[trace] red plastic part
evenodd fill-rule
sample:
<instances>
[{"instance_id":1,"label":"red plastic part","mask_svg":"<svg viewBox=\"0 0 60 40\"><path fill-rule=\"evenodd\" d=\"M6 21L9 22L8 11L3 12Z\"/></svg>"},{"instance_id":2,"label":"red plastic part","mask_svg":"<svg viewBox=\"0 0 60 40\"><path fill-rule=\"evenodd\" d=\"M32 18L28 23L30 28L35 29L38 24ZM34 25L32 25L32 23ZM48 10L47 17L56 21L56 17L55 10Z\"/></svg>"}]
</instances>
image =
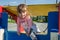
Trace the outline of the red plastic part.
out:
<instances>
[{"instance_id":1,"label":"red plastic part","mask_svg":"<svg viewBox=\"0 0 60 40\"><path fill-rule=\"evenodd\" d=\"M2 16L3 8L4 7L0 6L0 19Z\"/></svg>"},{"instance_id":2,"label":"red plastic part","mask_svg":"<svg viewBox=\"0 0 60 40\"><path fill-rule=\"evenodd\" d=\"M0 7L0 13L4 12L3 11L3 7L1 5Z\"/></svg>"}]
</instances>

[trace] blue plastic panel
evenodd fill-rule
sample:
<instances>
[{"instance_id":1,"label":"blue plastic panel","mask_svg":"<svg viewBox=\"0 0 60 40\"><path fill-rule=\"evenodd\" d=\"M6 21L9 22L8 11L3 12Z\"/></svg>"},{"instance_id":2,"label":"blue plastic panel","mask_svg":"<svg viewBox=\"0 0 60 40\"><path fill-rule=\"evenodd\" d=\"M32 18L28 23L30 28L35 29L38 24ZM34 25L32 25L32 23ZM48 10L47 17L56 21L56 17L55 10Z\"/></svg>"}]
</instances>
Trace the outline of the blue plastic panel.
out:
<instances>
[{"instance_id":1,"label":"blue plastic panel","mask_svg":"<svg viewBox=\"0 0 60 40\"><path fill-rule=\"evenodd\" d=\"M16 34L18 33L14 31L8 31L7 34L8 32L7 37L8 35L7 40L31 40L31 38L25 34L21 34L20 36Z\"/></svg>"},{"instance_id":2,"label":"blue plastic panel","mask_svg":"<svg viewBox=\"0 0 60 40\"><path fill-rule=\"evenodd\" d=\"M6 12L2 12L2 24L1 22L2 28L7 29L8 23L8 13Z\"/></svg>"},{"instance_id":3,"label":"blue plastic panel","mask_svg":"<svg viewBox=\"0 0 60 40\"><path fill-rule=\"evenodd\" d=\"M58 32L58 12L49 12L48 15L48 26L51 32Z\"/></svg>"}]
</instances>

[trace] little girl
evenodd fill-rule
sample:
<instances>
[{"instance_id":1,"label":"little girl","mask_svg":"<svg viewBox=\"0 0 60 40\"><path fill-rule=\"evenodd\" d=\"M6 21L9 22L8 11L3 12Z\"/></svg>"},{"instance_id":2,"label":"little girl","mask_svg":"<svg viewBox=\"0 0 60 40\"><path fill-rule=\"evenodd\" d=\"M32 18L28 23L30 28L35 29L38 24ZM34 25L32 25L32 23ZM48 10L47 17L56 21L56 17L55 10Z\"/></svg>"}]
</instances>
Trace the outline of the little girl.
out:
<instances>
[{"instance_id":1,"label":"little girl","mask_svg":"<svg viewBox=\"0 0 60 40\"><path fill-rule=\"evenodd\" d=\"M23 4L19 4L21 5L18 5L17 9L18 13L17 22L17 32L19 36L20 34L21 33L25 33L30 36L31 30L33 23L29 13L27 9L27 5Z\"/></svg>"}]
</instances>

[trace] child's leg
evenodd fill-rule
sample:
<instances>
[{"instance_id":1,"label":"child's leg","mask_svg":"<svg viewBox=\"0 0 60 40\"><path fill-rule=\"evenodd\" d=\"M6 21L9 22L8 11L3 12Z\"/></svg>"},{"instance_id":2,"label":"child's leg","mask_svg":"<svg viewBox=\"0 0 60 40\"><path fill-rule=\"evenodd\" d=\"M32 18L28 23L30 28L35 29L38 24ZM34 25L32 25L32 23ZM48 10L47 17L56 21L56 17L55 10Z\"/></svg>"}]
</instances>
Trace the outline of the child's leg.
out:
<instances>
[{"instance_id":1,"label":"child's leg","mask_svg":"<svg viewBox=\"0 0 60 40\"><path fill-rule=\"evenodd\" d=\"M28 30L24 30L26 31L26 35L31 37L32 40L37 40L36 36L32 28L31 27L30 32L28 35Z\"/></svg>"},{"instance_id":2,"label":"child's leg","mask_svg":"<svg viewBox=\"0 0 60 40\"><path fill-rule=\"evenodd\" d=\"M25 29L26 35L29 36L30 36L30 35L32 31L31 28L29 33L28 34L28 29Z\"/></svg>"},{"instance_id":3,"label":"child's leg","mask_svg":"<svg viewBox=\"0 0 60 40\"><path fill-rule=\"evenodd\" d=\"M32 30L30 33L30 38L31 36L32 40L37 40L36 34L37 30L35 23L31 28Z\"/></svg>"},{"instance_id":4,"label":"child's leg","mask_svg":"<svg viewBox=\"0 0 60 40\"><path fill-rule=\"evenodd\" d=\"M37 28L35 24L33 24L32 28L31 26L32 31L36 34L37 32Z\"/></svg>"},{"instance_id":5,"label":"child's leg","mask_svg":"<svg viewBox=\"0 0 60 40\"><path fill-rule=\"evenodd\" d=\"M37 40L36 36L34 32L31 32L30 36L32 40Z\"/></svg>"}]
</instances>

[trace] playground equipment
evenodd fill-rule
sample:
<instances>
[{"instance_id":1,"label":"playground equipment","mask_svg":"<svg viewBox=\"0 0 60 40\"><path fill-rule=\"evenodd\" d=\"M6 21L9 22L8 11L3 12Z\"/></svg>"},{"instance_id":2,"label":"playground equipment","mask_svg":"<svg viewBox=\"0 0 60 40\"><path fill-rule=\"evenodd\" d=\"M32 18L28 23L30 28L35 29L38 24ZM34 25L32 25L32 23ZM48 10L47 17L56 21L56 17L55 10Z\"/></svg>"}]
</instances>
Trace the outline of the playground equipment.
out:
<instances>
[{"instance_id":1,"label":"playground equipment","mask_svg":"<svg viewBox=\"0 0 60 40\"><path fill-rule=\"evenodd\" d=\"M50 12L48 13L48 27L47 28L48 31L47 31L47 34L45 35L40 34L40 35L36 35L38 40L59 40L60 35L58 35L59 32L60 32L59 29L60 28L59 25L58 25L59 23L58 23L58 19L59 19L59 12L54 11L54 12ZM8 27L8 20L7 19L8 19L8 15L9 13L7 13L8 11L7 12L1 12L1 14L2 15L0 19L0 27L3 28L6 31L4 32L4 40L13 40L14 39L14 40L31 40L31 38L29 36L26 36L25 34L21 34L20 36L18 36L16 31L8 31L7 28ZM53 34L55 34L55 36L52 37ZM1 19L3 19L1 20ZM57 38L55 39L55 38ZM56 35L57 34L57 35ZM54 38L54 39L53 39Z\"/></svg>"},{"instance_id":2,"label":"playground equipment","mask_svg":"<svg viewBox=\"0 0 60 40\"><path fill-rule=\"evenodd\" d=\"M0 40L3 40L4 29L1 29L1 17L2 9L2 5L0 8Z\"/></svg>"},{"instance_id":3,"label":"playground equipment","mask_svg":"<svg viewBox=\"0 0 60 40\"><path fill-rule=\"evenodd\" d=\"M60 1L58 5L58 6L59 18L59 32L58 39L60 40Z\"/></svg>"},{"instance_id":4,"label":"playground equipment","mask_svg":"<svg viewBox=\"0 0 60 40\"><path fill-rule=\"evenodd\" d=\"M6 11L5 13L2 6L0 6L0 40L4 40L4 35L6 38L5 33L6 29L7 31L8 21L8 15Z\"/></svg>"},{"instance_id":5,"label":"playground equipment","mask_svg":"<svg viewBox=\"0 0 60 40\"><path fill-rule=\"evenodd\" d=\"M38 36L38 40L60 40L60 5L59 3L58 11L53 11L48 13L48 34L46 35L40 35ZM42 38L44 39L41 39Z\"/></svg>"},{"instance_id":6,"label":"playground equipment","mask_svg":"<svg viewBox=\"0 0 60 40\"><path fill-rule=\"evenodd\" d=\"M56 12L49 12L48 17L48 29L50 30L48 30L50 33L50 40L58 40L58 30L59 32L58 25L58 12L54 11Z\"/></svg>"},{"instance_id":7,"label":"playground equipment","mask_svg":"<svg viewBox=\"0 0 60 40\"><path fill-rule=\"evenodd\" d=\"M41 35L41 34L40 35L36 35L37 36L38 40L53 40L51 35L53 35L55 32L57 35L56 35L56 37L53 36L54 40L57 40L58 39L58 36L57 35L59 35L57 34L58 33L58 12L55 11L55 12L49 12L49 14L48 14L48 31L47 31L48 33L46 35ZM27 40L28 39L28 40L31 40L32 39L24 34L22 34L20 36L18 36L16 31L7 31L7 35L6 36L7 36L7 40L13 40L14 39L14 40L20 40L21 38L22 40ZM55 39L55 38L57 38Z\"/></svg>"}]
</instances>

